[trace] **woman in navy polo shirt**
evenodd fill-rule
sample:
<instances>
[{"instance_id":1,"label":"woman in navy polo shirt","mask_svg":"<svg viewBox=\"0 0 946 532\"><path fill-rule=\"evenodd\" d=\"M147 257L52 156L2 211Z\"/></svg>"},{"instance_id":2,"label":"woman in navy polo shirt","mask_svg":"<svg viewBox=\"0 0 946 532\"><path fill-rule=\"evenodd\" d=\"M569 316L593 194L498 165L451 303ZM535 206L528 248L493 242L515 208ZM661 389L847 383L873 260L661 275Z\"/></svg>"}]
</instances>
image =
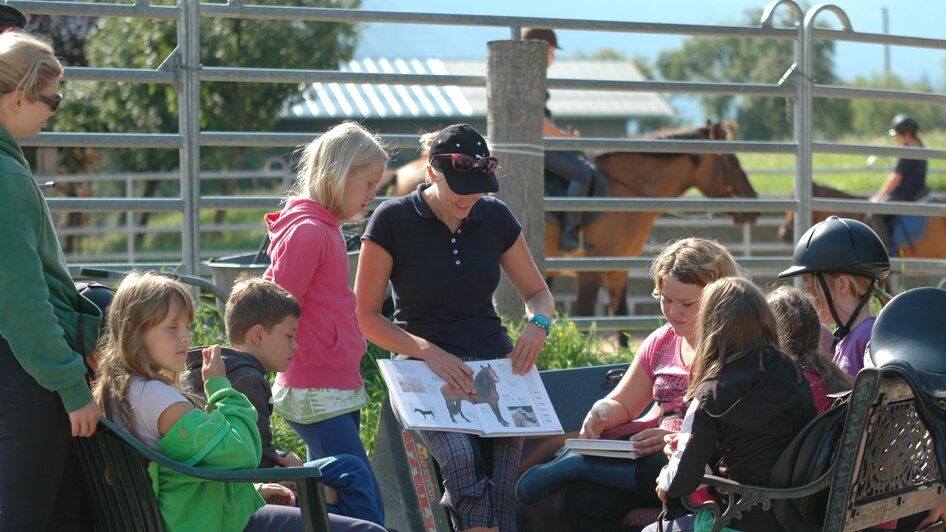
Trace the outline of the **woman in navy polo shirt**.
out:
<instances>
[{"instance_id":1,"label":"woman in navy polo shirt","mask_svg":"<svg viewBox=\"0 0 946 532\"><path fill-rule=\"evenodd\" d=\"M485 194L499 190L495 172L499 160L491 155L483 137L466 123L449 126L432 137L427 168L428 182L407 196L385 202L374 213L364 235L355 286L359 323L367 339L383 348L428 362L430 368L460 392L474 393L473 373L462 361L511 357L515 373L522 374L533 366L543 346L554 302L523 238L519 222L503 202ZM440 465L446 486L443 502L458 530L515 530L515 487L523 438L480 438L463 433L423 431L422 435ZM523 298L530 322L514 346L491 302L500 278L501 268ZM380 313L388 281L392 284L395 310L393 323Z\"/></svg>"}]
</instances>

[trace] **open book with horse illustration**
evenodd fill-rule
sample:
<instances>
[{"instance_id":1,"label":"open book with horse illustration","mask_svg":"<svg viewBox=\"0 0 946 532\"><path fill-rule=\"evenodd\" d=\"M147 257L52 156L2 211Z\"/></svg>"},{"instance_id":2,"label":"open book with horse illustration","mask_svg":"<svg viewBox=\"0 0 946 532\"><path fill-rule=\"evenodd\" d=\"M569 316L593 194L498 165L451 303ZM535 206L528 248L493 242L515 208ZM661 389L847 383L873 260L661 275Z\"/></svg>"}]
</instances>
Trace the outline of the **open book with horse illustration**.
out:
<instances>
[{"instance_id":1,"label":"open book with horse illustration","mask_svg":"<svg viewBox=\"0 0 946 532\"><path fill-rule=\"evenodd\" d=\"M466 362L474 374L475 394L460 393L434 373L425 362L417 360L382 360L377 361L389 391L392 407L406 429L416 429L464 432L490 437L562 434L563 430L537 370L533 367L526 375L514 375L511 360L503 359Z\"/></svg>"}]
</instances>

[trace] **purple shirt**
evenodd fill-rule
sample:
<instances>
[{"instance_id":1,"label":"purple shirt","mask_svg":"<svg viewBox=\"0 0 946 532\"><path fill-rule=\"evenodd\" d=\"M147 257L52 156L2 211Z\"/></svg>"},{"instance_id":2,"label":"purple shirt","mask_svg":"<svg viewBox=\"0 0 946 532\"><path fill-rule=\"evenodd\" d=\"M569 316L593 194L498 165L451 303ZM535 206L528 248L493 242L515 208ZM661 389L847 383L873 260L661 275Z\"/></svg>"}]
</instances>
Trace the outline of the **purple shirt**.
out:
<instances>
[{"instance_id":1,"label":"purple shirt","mask_svg":"<svg viewBox=\"0 0 946 532\"><path fill-rule=\"evenodd\" d=\"M867 344L870 338L871 332L876 317L871 316L859 324L836 346L833 361L853 379L864 366L864 361Z\"/></svg>"}]
</instances>

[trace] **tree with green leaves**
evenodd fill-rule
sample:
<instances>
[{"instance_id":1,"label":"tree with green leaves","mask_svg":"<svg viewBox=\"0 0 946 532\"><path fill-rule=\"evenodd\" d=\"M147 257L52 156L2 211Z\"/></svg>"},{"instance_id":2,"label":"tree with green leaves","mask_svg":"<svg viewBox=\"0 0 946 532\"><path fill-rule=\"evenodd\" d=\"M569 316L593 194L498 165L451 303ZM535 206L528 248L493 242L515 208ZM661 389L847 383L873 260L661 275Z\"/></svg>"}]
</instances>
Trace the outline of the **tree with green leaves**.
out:
<instances>
[{"instance_id":1,"label":"tree with green leaves","mask_svg":"<svg viewBox=\"0 0 946 532\"><path fill-rule=\"evenodd\" d=\"M200 59L202 66L313 69L336 69L340 62L352 58L358 33L354 25L342 23L214 18L203 16L200 23L201 43ZM55 117L56 130L64 131L124 133L175 133L179 130L177 91L172 85L158 84L73 82L68 85L68 102ZM84 50L89 66L120 68L158 68L177 46L177 22L172 20L103 18L87 38ZM203 82L201 86L200 126L202 130L229 131L272 131L285 101L301 92L297 84ZM172 170L178 167L178 153L174 150L144 149L125 149L106 152L113 168L131 172ZM223 170L243 168L249 151L245 148L201 150L201 167ZM358 8L361 0L255 0L260 5ZM177 182L149 183L143 195L176 194ZM151 5L175 5L171 0L152 0ZM217 193L228 193L222 187Z\"/></svg>"},{"instance_id":2,"label":"tree with green leaves","mask_svg":"<svg viewBox=\"0 0 946 532\"><path fill-rule=\"evenodd\" d=\"M908 103L874 100L854 100L852 104L852 129L859 134L880 136L886 135L891 123L891 119L898 113L905 113L915 118L923 130L946 127L946 108L931 104ZM856 77L852 86L863 88L936 93L936 89L927 81L908 83L893 75L876 74L869 77Z\"/></svg>"},{"instance_id":3,"label":"tree with green leaves","mask_svg":"<svg viewBox=\"0 0 946 532\"><path fill-rule=\"evenodd\" d=\"M655 64L664 79L697 82L721 82L776 83L794 62L794 41L785 40L732 37L717 37L695 36L685 40L681 49L661 52ZM708 119L717 120L736 118L741 137L760 140L783 139L791 136L793 129L793 107L790 99L770 97L708 94L700 96L700 102ZM815 130L824 135L833 137L848 131L851 113L849 102L845 100L815 100ZM838 81L833 71L834 42L826 40L816 40L814 48L814 72L797 74L809 76L819 84L833 84ZM751 9L745 12L744 23L757 26L762 10ZM781 27L791 26L790 22L783 21Z\"/></svg>"}]
</instances>

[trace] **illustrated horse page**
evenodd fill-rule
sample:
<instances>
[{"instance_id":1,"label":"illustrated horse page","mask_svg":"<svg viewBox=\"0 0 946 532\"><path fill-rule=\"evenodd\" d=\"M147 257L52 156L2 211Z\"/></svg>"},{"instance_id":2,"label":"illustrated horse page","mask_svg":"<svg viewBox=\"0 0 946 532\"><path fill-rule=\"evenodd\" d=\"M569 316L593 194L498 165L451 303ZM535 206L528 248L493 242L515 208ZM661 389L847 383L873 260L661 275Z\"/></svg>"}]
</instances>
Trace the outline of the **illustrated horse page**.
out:
<instances>
[{"instance_id":1,"label":"illustrated horse page","mask_svg":"<svg viewBox=\"0 0 946 532\"><path fill-rule=\"evenodd\" d=\"M425 362L417 360L377 360L389 391L392 405L403 426L408 429L415 429L466 432L488 437L562 434L563 430L537 370L533 367L526 375L514 375L510 359L466 362L474 373L475 393L469 394L456 390L433 372Z\"/></svg>"}]
</instances>

